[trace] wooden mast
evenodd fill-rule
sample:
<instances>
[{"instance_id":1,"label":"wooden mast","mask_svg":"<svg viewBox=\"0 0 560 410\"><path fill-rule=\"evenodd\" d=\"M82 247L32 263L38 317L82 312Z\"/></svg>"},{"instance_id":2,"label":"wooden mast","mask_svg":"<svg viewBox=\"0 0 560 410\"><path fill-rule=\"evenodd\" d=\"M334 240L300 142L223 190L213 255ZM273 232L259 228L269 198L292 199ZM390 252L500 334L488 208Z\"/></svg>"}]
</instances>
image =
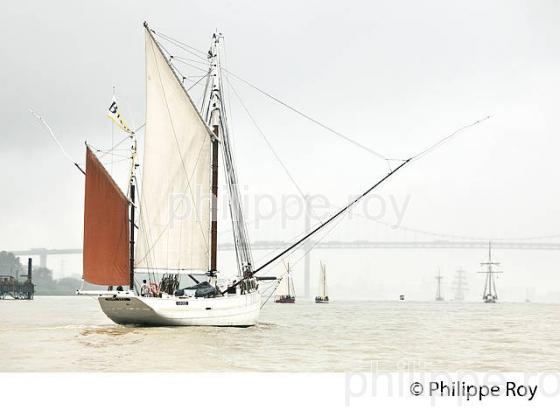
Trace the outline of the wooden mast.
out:
<instances>
[{"instance_id":1,"label":"wooden mast","mask_svg":"<svg viewBox=\"0 0 560 410\"><path fill-rule=\"evenodd\" d=\"M211 243L210 266L210 272L213 273L217 271L217 235L218 231L217 214L218 186L218 163L219 151L218 144L219 129L218 125L213 125L213 131L216 138L213 139L212 144L212 193L211 216L212 217L211 224Z\"/></svg>"},{"instance_id":2,"label":"wooden mast","mask_svg":"<svg viewBox=\"0 0 560 410\"><path fill-rule=\"evenodd\" d=\"M222 122L221 113L221 86L219 72L219 66L218 47L219 37L218 33L214 33L210 50L209 57L211 68L210 74L213 82L209 101L210 115L208 119L212 127L213 137L212 136L211 165L212 169L211 180L211 188L212 196L211 200L210 255L210 274L215 275L217 271L217 235L218 231L217 212L218 186L218 179L219 175L218 171L219 153L219 133Z\"/></svg>"},{"instance_id":3,"label":"wooden mast","mask_svg":"<svg viewBox=\"0 0 560 410\"><path fill-rule=\"evenodd\" d=\"M135 179L131 178L130 183L130 244L130 261L129 284L130 290L134 290L134 263L135 257L134 253L135 249L135 208L136 210L135 201L135 187L134 180Z\"/></svg>"},{"instance_id":4,"label":"wooden mast","mask_svg":"<svg viewBox=\"0 0 560 410\"><path fill-rule=\"evenodd\" d=\"M129 285L130 290L134 290L134 277L135 255L135 229L136 225L135 222L136 200L135 196L136 192L136 171L137 165L136 161L137 149L137 144L136 137L134 132L130 132L129 135L132 141L131 150L131 166L129 178L129 188L130 210L130 252L129 250L130 258Z\"/></svg>"}]
</instances>

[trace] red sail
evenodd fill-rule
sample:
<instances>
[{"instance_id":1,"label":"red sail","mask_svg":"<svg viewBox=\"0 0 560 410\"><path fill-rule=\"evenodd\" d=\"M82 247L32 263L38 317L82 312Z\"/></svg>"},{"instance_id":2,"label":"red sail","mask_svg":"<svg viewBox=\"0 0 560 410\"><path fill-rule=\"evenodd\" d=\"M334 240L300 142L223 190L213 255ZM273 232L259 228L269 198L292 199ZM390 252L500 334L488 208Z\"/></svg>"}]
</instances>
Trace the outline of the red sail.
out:
<instances>
[{"instance_id":1,"label":"red sail","mask_svg":"<svg viewBox=\"0 0 560 410\"><path fill-rule=\"evenodd\" d=\"M87 147L86 165L83 260L83 277L89 283L101 285L125 285L130 283L129 240L129 218L128 213L129 201L91 150Z\"/></svg>"}]
</instances>

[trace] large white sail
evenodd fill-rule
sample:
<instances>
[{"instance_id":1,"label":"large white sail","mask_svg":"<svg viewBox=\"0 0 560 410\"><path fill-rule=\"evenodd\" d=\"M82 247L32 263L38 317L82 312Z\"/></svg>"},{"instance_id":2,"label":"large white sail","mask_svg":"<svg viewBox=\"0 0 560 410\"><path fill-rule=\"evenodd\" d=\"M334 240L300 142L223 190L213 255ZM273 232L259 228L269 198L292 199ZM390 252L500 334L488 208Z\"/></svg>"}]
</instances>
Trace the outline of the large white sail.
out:
<instances>
[{"instance_id":1,"label":"large white sail","mask_svg":"<svg viewBox=\"0 0 560 410\"><path fill-rule=\"evenodd\" d=\"M138 234L135 265L139 268L172 270L177 269L208 270L210 250L211 188L211 135L187 93L179 82L150 32L146 29L146 94L147 101L144 152L142 171L142 189L140 193L140 221Z\"/></svg>"}]
</instances>

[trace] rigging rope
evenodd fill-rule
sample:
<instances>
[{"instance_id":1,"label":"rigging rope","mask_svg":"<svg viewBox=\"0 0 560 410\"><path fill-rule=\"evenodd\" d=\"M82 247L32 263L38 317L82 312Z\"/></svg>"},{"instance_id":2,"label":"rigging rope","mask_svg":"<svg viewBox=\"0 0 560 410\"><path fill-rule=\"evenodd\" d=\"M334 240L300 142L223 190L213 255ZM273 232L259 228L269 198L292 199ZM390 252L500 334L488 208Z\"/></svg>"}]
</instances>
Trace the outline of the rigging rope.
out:
<instances>
[{"instance_id":1,"label":"rigging rope","mask_svg":"<svg viewBox=\"0 0 560 410\"><path fill-rule=\"evenodd\" d=\"M295 260L292 266L296 266L320 243L336 228L346 215L344 215L336 221L326 232L323 236L322 236L307 249L302 256ZM275 285L273 290L267 298L264 303L261 304L261 308L267 303L279 286L283 278L284 277L280 277ZM281 262L280 260L277 261L269 267L271 269L276 267L280 262L284 263L283 258ZM288 256L294 253L296 249L294 249L287 253L287 257ZM264 292L268 291L268 287Z\"/></svg>"},{"instance_id":2,"label":"rigging rope","mask_svg":"<svg viewBox=\"0 0 560 410\"><path fill-rule=\"evenodd\" d=\"M169 59L177 61L185 65L203 72L206 72L208 69L208 64L206 64L204 68L200 67L186 61L181 57L176 56L171 54L169 54ZM168 53L169 53L166 49L165 51Z\"/></svg>"},{"instance_id":3,"label":"rigging rope","mask_svg":"<svg viewBox=\"0 0 560 410\"><path fill-rule=\"evenodd\" d=\"M274 287L266 299L261 305L261 308L266 305L266 304L274 294L277 289L279 286L282 280L282 278L280 278L275 280L276 284L275 282L262 292L263 294L267 292L273 287Z\"/></svg>"},{"instance_id":4,"label":"rigging rope","mask_svg":"<svg viewBox=\"0 0 560 410\"><path fill-rule=\"evenodd\" d=\"M386 156L339 132L321 122L286 103L274 96L246 80L235 74L225 68L223 68L228 74L249 86L269 98L304 118L352 144L368 152L378 158L383 160L387 160Z\"/></svg>"},{"instance_id":5,"label":"rigging rope","mask_svg":"<svg viewBox=\"0 0 560 410\"><path fill-rule=\"evenodd\" d=\"M409 162L420 159L464 130L474 126L490 118L489 116L462 127L442 139L424 150L406 160L395 159L389 158L341 133L277 98L222 66L221 69L228 74L281 105L308 120L339 137L361 148L380 159L386 161L390 172L382 181ZM300 194L305 197L301 189L285 165L281 160L273 148L270 142L256 122L227 76L226 80L254 125L285 172ZM201 58L202 52L187 44L163 35L170 42L181 48L194 54L192 50L194 50L201 54L196 57ZM279 255L253 272L255 273L286 253L290 252L294 248L290 247ZM298 244L306 240L315 232L321 228L314 228L312 232L300 240ZM399 161L400 164L394 171L391 166L391 161ZM175 57L179 61L185 63L193 60L180 57ZM341 217L327 233L328 234L340 221ZM330 218L327 223L334 219ZM347 209L351 204L344 208Z\"/></svg>"},{"instance_id":6,"label":"rigging rope","mask_svg":"<svg viewBox=\"0 0 560 410\"><path fill-rule=\"evenodd\" d=\"M76 161L74 161L64 148L55 135L51 128L45 120L38 114L31 109L29 109L30 113L42 123L48 131L51 137L57 145L65 157L70 161L85 175L85 172Z\"/></svg>"},{"instance_id":7,"label":"rigging rope","mask_svg":"<svg viewBox=\"0 0 560 410\"><path fill-rule=\"evenodd\" d=\"M273 154L275 158L281 166L288 177L293 184L296 188L300 195L305 198L305 194L300 187L290 172L273 147L269 140L264 133L250 112L237 91L226 76L226 80L249 118Z\"/></svg>"},{"instance_id":8,"label":"rigging rope","mask_svg":"<svg viewBox=\"0 0 560 410\"><path fill-rule=\"evenodd\" d=\"M163 33L150 29L152 33L156 35L193 55L205 61L206 61L207 54L203 51L193 47L183 42L173 38Z\"/></svg>"},{"instance_id":9,"label":"rigging rope","mask_svg":"<svg viewBox=\"0 0 560 410\"><path fill-rule=\"evenodd\" d=\"M485 117L485 118L478 120L471 124L469 124L460 128L431 146L403 162L394 170L393 170L387 175L346 206L329 218L328 220L318 227L312 230L305 236L273 258L252 272L256 273L265 268L279 258L291 251L297 246L306 241L319 230L324 226L331 222L355 204L401 168L416 159L418 159L435 149L462 131L478 124L490 118L489 116Z\"/></svg>"},{"instance_id":10,"label":"rigging rope","mask_svg":"<svg viewBox=\"0 0 560 410\"><path fill-rule=\"evenodd\" d=\"M472 123L463 126L459 128L450 134L440 140L434 144L425 149L411 158L412 161L417 160L426 155L440 146L447 142L455 136L464 130L477 125L489 119L492 116L487 116L482 118Z\"/></svg>"},{"instance_id":11,"label":"rigging rope","mask_svg":"<svg viewBox=\"0 0 560 410\"><path fill-rule=\"evenodd\" d=\"M295 113L339 137L354 145L387 162L390 171L392 171L389 161L397 161L402 162L405 160L399 159L389 158L379 152L374 150L338 131L337 131L316 119L292 106L276 97L222 66L221 69L231 76L244 83L255 90ZM465 129L472 127L490 118L490 116L487 116L471 124L466 125L458 129L446 137L412 157L411 160L415 160L419 159L433 150L446 142ZM161 33L157 33L158 35L180 48L193 54L193 50L199 53L198 57L202 59L204 52L176 39ZM226 76L229 86L233 88L232 84ZM174 57L178 59L182 59L182 57Z\"/></svg>"},{"instance_id":12,"label":"rigging rope","mask_svg":"<svg viewBox=\"0 0 560 410\"><path fill-rule=\"evenodd\" d=\"M346 135L338 131L337 131L309 115L284 102L278 98L265 91L248 81L232 72L224 66L220 68L233 77L249 86L265 96L269 98L288 109L335 135L360 148L368 152L378 158L386 161L388 158L379 152L374 150ZM158 32L157 34L169 42L182 49L190 53L195 55L191 49L201 54L196 56L202 58L200 55L205 55L205 53L183 42ZM180 59L181 57L174 56L174 58ZM155 35L156 32L152 30Z\"/></svg>"}]
</instances>

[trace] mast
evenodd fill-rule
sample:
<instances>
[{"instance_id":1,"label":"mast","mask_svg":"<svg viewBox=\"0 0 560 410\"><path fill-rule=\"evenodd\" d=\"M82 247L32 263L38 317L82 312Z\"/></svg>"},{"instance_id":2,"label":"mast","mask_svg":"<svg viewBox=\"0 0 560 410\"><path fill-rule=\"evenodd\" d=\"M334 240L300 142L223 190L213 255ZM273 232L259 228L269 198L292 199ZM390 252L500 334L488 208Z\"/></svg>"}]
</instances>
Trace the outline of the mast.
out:
<instances>
[{"instance_id":1,"label":"mast","mask_svg":"<svg viewBox=\"0 0 560 410\"><path fill-rule=\"evenodd\" d=\"M131 178L130 185L130 238L130 279L129 286L132 291L134 288L134 259L135 241L134 237L135 233L135 204L135 184Z\"/></svg>"},{"instance_id":2,"label":"mast","mask_svg":"<svg viewBox=\"0 0 560 410\"><path fill-rule=\"evenodd\" d=\"M252 256L249 238L243 214L242 207L230 138L226 106L224 101L220 47L220 42L224 36L217 32L213 34L212 41L208 56L210 67L209 77L211 86L209 99L205 97L202 110L205 114L205 120L213 128L214 136L212 151L212 166L213 174L212 183L216 183L215 194L213 189L213 199L217 200L218 170L217 166L219 153L218 144L220 144L222 149L224 172L228 189L229 203L229 210L232 224L232 228L238 271L238 283L242 278L252 276ZM214 234L217 230L217 222L213 212L212 231L212 238L217 238ZM212 250L217 249L217 243L212 241Z\"/></svg>"},{"instance_id":3,"label":"mast","mask_svg":"<svg viewBox=\"0 0 560 410\"><path fill-rule=\"evenodd\" d=\"M321 264L321 293L320 295L323 299L325 296L325 269L323 264Z\"/></svg>"},{"instance_id":4,"label":"mast","mask_svg":"<svg viewBox=\"0 0 560 410\"><path fill-rule=\"evenodd\" d=\"M457 301L463 301L465 298L464 290L466 290L466 287L467 283L465 277L465 275L466 271L460 269L456 271L455 279L453 283L454 287L455 293L454 299Z\"/></svg>"},{"instance_id":5,"label":"mast","mask_svg":"<svg viewBox=\"0 0 560 410\"><path fill-rule=\"evenodd\" d=\"M129 188L130 210L130 251L130 261L129 284L130 291L134 289L134 276L135 254L135 234L136 220L135 216L136 212L136 168L138 167L137 160L137 140L134 131L130 131L129 136L132 142L131 149L131 165L129 177Z\"/></svg>"},{"instance_id":6,"label":"mast","mask_svg":"<svg viewBox=\"0 0 560 410\"><path fill-rule=\"evenodd\" d=\"M487 276L488 280L488 290L491 295L493 291L492 275L493 277L492 270L492 266L491 247L491 242L489 242L488 253L488 272Z\"/></svg>"},{"instance_id":7,"label":"mast","mask_svg":"<svg viewBox=\"0 0 560 410\"><path fill-rule=\"evenodd\" d=\"M287 262L286 270L286 287L287 293L286 291L287 296L290 296L291 294L290 281L290 269L289 262Z\"/></svg>"},{"instance_id":8,"label":"mast","mask_svg":"<svg viewBox=\"0 0 560 410\"><path fill-rule=\"evenodd\" d=\"M291 296L289 297L295 296L295 289L293 283L289 262L287 264L287 278L288 292L288 296Z\"/></svg>"},{"instance_id":9,"label":"mast","mask_svg":"<svg viewBox=\"0 0 560 410\"><path fill-rule=\"evenodd\" d=\"M218 229L217 214L218 192L218 181L219 175L218 168L219 144L217 139L219 137L219 127L214 124L213 129L214 134L217 138L212 139L212 156L211 160L212 164L212 199L211 210L212 214L211 227L211 243L210 266L210 272L213 273L217 272L217 237Z\"/></svg>"},{"instance_id":10,"label":"mast","mask_svg":"<svg viewBox=\"0 0 560 410\"><path fill-rule=\"evenodd\" d=\"M327 295L326 274L326 265L322 263L321 264L321 278L322 292L320 296L324 299Z\"/></svg>"},{"instance_id":11,"label":"mast","mask_svg":"<svg viewBox=\"0 0 560 410\"><path fill-rule=\"evenodd\" d=\"M218 192L218 181L219 175L218 168L219 144L218 140L220 133L219 129L222 124L221 111L221 83L219 74L218 45L220 37L218 33L214 33L209 56L210 64L210 78L212 82L211 94L209 102L210 113L209 124L211 127L214 135L212 139L211 164L212 164L211 187L212 194L211 213L210 258L210 274L215 275L217 271L217 235L218 231L217 214Z\"/></svg>"},{"instance_id":12,"label":"mast","mask_svg":"<svg viewBox=\"0 0 560 410\"><path fill-rule=\"evenodd\" d=\"M486 302L495 302L498 298L495 281L494 274L502 273L502 271L493 270L494 266L499 266L500 263L492 261L491 242L489 242L488 253L488 262L481 263L481 266L485 266L487 267L486 271L478 272L486 274L485 285L482 299Z\"/></svg>"},{"instance_id":13,"label":"mast","mask_svg":"<svg viewBox=\"0 0 560 410\"><path fill-rule=\"evenodd\" d=\"M436 301L442 301L443 299L443 297L441 295L441 283L442 277L440 272L438 269L438 274L436 277L437 282Z\"/></svg>"}]
</instances>

